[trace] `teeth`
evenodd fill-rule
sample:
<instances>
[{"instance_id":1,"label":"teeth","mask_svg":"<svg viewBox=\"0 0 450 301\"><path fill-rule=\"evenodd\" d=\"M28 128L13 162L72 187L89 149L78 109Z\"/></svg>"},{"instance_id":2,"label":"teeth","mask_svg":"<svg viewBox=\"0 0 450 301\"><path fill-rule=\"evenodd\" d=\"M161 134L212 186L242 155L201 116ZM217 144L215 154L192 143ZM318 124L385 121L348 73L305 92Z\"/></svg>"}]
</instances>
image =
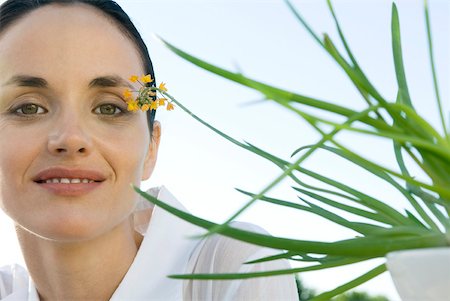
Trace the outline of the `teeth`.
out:
<instances>
[{"instance_id":1,"label":"teeth","mask_svg":"<svg viewBox=\"0 0 450 301\"><path fill-rule=\"evenodd\" d=\"M66 178L51 178L53 179L48 179L44 182L49 183L54 183L71 184L86 183L90 183L94 182L94 180L86 179L82 179L76 178L72 179Z\"/></svg>"}]
</instances>

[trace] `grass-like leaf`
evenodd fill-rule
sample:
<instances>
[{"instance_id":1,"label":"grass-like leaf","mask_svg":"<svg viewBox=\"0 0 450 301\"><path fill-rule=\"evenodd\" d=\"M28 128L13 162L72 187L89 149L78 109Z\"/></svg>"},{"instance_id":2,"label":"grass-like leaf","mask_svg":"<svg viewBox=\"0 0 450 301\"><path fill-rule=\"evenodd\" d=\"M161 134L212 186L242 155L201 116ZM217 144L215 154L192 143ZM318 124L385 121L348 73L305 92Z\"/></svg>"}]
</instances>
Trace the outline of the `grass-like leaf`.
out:
<instances>
[{"instance_id":1,"label":"grass-like leaf","mask_svg":"<svg viewBox=\"0 0 450 301\"><path fill-rule=\"evenodd\" d=\"M336 288L332 290L321 294L309 300L310 301L323 301L330 300L331 298L343 293L364 283L368 281L385 272L386 268L385 264L382 264L362 275L347 283Z\"/></svg>"},{"instance_id":2,"label":"grass-like leaf","mask_svg":"<svg viewBox=\"0 0 450 301\"><path fill-rule=\"evenodd\" d=\"M431 27L429 13L428 4L428 0L424 0L424 9L426 24L427 34L427 38L429 53L430 63L432 72L435 94L442 126L444 133L450 143L450 136L446 126L445 121L441 99L439 89L436 72L434 56L432 38Z\"/></svg>"},{"instance_id":3,"label":"grass-like leaf","mask_svg":"<svg viewBox=\"0 0 450 301\"><path fill-rule=\"evenodd\" d=\"M300 273L312 271L316 271L330 268L343 266L360 262L368 258L352 258L350 259L346 258L344 259L331 261L321 264L314 265L306 267L288 269L280 270L276 270L260 272L238 273L226 273L204 274L183 274L169 275L168 278L179 279L185 279L208 280L222 280L243 279L261 277L265 277L296 273Z\"/></svg>"},{"instance_id":4,"label":"grass-like leaf","mask_svg":"<svg viewBox=\"0 0 450 301\"><path fill-rule=\"evenodd\" d=\"M405 74L402 53L401 41L400 32L400 27L398 15L398 11L394 2L392 5L392 19L391 23L392 37L392 42L394 62L399 89L400 93L401 101L406 104L412 108L413 106L410 97Z\"/></svg>"}]
</instances>

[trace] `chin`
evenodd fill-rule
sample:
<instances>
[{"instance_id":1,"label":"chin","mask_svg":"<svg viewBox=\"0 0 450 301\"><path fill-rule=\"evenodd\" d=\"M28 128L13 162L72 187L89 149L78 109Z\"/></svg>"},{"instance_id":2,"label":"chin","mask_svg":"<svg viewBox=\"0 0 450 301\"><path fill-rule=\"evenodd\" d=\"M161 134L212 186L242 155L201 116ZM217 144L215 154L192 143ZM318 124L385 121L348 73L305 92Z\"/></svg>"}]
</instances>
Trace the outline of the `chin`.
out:
<instances>
[{"instance_id":1,"label":"chin","mask_svg":"<svg viewBox=\"0 0 450 301\"><path fill-rule=\"evenodd\" d=\"M108 225L102 225L96 220L90 220L82 218L67 217L63 219L48 219L44 221L40 221L38 225L30 225L27 227L22 227L30 233L42 239L51 241L64 243L85 241L93 239L99 236L108 229Z\"/></svg>"}]
</instances>

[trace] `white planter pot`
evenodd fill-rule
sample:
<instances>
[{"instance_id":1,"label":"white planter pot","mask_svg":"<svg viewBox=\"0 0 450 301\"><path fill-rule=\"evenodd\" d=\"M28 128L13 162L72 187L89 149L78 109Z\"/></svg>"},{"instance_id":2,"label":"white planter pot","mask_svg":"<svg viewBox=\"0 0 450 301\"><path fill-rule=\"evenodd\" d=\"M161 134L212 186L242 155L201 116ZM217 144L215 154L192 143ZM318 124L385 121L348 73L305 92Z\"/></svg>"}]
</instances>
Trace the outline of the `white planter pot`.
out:
<instances>
[{"instance_id":1,"label":"white planter pot","mask_svg":"<svg viewBox=\"0 0 450 301\"><path fill-rule=\"evenodd\" d=\"M450 248L430 248L428 249L417 249L413 250L397 251L387 254L387 266L399 295L403 301L439 301L450 300Z\"/></svg>"}]
</instances>

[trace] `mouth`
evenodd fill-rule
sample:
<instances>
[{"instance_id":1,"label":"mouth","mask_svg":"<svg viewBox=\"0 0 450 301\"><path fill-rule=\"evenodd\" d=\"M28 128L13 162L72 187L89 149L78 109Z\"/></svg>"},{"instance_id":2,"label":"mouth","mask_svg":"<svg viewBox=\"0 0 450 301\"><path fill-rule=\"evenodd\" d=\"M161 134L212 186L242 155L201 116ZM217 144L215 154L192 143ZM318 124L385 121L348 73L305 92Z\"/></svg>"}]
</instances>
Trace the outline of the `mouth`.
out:
<instances>
[{"instance_id":1,"label":"mouth","mask_svg":"<svg viewBox=\"0 0 450 301\"><path fill-rule=\"evenodd\" d=\"M101 172L95 170L83 169L76 169L64 167L51 167L53 168L46 169L38 173L33 179L33 180L38 186L51 194L66 197L74 197L86 195L94 191L103 186L102 183L106 181L106 176Z\"/></svg>"},{"instance_id":2,"label":"mouth","mask_svg":"<svg viewBox=\"0 0 450 301\"><path fill-rule=\"evenodd\" d=\"M64 167L53 167L44 170L38 173L33 179L34 182L38 184L82 184L99 183L107 180L103 173L95 170L85 169L76 169Z\"/></svg>"},{"instance_id":3,"label":"mouth","mask_svg":"<svg viewBox=\"0 0 450 301\"><path fill-rule=\"evenodd\" d=\"M43 183L50 184L79 184L98 183L103 182L103 181L84 178L50 178L48 179L37 180L33 182L35 182L39 184L45 184Z\"/></svg>"}]
</instances>

